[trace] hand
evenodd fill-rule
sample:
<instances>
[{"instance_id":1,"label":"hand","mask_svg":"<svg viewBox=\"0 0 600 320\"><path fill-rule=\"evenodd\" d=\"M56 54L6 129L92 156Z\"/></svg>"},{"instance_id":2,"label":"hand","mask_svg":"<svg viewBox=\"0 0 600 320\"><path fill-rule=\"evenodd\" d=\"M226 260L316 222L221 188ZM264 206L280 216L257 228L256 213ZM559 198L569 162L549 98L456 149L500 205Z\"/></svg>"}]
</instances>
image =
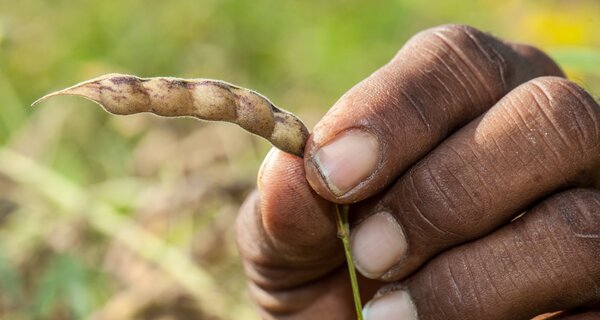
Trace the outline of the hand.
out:
<instances>
[{"instance_id":1,"label":"hand","mask_svg":"<svg viewBox=\"0 0 600 320\"><path fill-rule=\"evenodd\" d=\"M363 299L372 301L365 307L367 320L390 319L528 319L547 312L565 310L560 319L584 319L577 316L592 315L592 304L600 302L600 192L590 188L600 153L600 110L593 98L577 85L565 79L559 67L543 53L530 46L507 43L467 26L449 25L423 31L412 38L393 60L346 93L313 129L303 160L273 149L265 159L258 178L258 191L251 195L242 207L237 228L239 246L252 295L266 319L355 319L343 252L336 234L333 203L350 204L352 251L360 273Z\"/></svg>"}]
</instances>

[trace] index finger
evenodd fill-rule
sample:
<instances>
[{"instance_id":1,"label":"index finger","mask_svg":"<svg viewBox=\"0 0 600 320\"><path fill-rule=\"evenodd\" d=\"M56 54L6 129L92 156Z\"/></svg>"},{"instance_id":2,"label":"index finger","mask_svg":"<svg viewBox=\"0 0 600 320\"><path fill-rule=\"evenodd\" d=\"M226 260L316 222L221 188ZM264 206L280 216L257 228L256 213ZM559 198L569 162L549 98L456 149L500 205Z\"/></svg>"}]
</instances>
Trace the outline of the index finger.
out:
<instances>
[{"instance_id":1,"label":"index finger","mask_svg":"<svg viewBox=\"0 0 600 320\"><path fill-rule=\"evenodd\" d=\"M424 31L412 38L399 52L392 61L353 88L339 100L317 125L309 139L305 152L305 167L308 181L318 194L331 201L341 203L351 203L365 199L381 190L451 133L487 110L508 92L520 84L543 75L563 75L559 67L549 58L538 50L528 46L507 44L487 34L470 27L459 25L448 25Z\"/></svg>"}]
</instances>

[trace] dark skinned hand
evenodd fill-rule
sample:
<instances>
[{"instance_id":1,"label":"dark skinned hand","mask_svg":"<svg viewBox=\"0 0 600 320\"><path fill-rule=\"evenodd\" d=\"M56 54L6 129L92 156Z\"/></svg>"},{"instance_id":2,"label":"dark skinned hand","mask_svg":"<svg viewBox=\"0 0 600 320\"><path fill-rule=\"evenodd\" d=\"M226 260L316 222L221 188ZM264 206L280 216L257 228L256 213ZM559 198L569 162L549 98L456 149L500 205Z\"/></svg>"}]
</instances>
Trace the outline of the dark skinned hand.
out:
<instances>
[{"instance_id":1,"label":"dark skinned hand","mask_svg":"<svg viewBox=\"0 0 600 320\"><path fill-rule=\"evenodd\" d=\"M554 311L551 319L600 319L597 307L600 300L600 192L593 188L600 151L600 106L580 87L564 78L562 71L548 56L531 46L509 43L467 26L447 25L415 34L388 64L347 92L318 123L308 141L304 159L273 149L264 161L258 180L258 191L249 196L241 210L237 226L238 241L252 295L265 319L356 319L342 247L336 235L333 203L350 204L352 252L361 275L361 294L368 303L364 311L367 320L423 320L528 319Z\"/></svg>"}]
</instances>

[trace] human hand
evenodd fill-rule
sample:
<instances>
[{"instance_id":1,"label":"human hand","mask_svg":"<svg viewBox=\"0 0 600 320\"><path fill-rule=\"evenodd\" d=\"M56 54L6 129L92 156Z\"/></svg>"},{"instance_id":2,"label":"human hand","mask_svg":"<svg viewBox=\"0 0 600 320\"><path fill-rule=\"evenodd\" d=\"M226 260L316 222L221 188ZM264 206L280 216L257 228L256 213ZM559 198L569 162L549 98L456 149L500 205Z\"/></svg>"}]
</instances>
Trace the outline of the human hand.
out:
<instances>
[{"instance_id":1,"label":"human hand","mask_svg":"<svg viewBox=\"0 0 600 320\"><path fill-rule=\"evenodd\" d=\"M600 109L592 97L581 88L565 79L557 64L534 47L507 43L467 26L449 25L423 31L411 39L390 62L346 93L315 127L309 139L303 159L272 149L259 172L258 191L249 196L242 208L237 223L238 243L252 294L266 319L349 319L356 318L341 245L336 236L333 203L350 204L352 251L359 271L365 276L360 279L363 299L372 301L366 306L366 319L528 319L547 312L566 310L560 319L584 319L577 316L593 316L592 305L600 301L600 192L593 189L600 150Z\"/></svg>"}]
</instances>

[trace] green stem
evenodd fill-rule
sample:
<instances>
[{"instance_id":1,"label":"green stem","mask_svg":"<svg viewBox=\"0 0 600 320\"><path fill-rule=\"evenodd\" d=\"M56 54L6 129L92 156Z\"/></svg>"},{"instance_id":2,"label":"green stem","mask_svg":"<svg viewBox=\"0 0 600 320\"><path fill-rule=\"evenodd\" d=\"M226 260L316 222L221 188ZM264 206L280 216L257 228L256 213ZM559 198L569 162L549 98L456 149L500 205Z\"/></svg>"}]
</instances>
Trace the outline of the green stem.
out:
<instances>
[{"instance_id":1,"label":"green stem","mask_svg":"<svg viewBox=\"0 0 600 320\"><path fill-rule=\"evenodd\" d=\"M336 219L338 231L338 237L342 240L343 244L349 272L351 283L352 291L354 299L354 303L358 320L363 320L362 311L362 306L356 272L349 244L349 237L348 206L346 205L336 205Z\"/></svg>"}]
</instances>

